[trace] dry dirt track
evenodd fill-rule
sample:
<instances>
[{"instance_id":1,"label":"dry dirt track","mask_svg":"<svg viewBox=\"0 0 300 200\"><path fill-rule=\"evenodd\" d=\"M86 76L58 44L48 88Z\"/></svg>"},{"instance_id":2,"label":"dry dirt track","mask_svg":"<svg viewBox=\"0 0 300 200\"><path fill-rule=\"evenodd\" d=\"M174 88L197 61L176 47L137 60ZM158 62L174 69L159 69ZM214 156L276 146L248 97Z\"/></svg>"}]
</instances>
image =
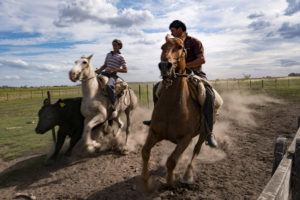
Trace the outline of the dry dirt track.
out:
<instances>
[{"instance_id":1,"label":"dry dirt track","mask_svg":"<svg viewBox=\"0 0 300 200\"><path fill-rule=\"evenodd\" d=\"M61 158L53 167L34 164L42 159L39 155L5 164L15 168L24 164L32 166L9 173L7 169L3 170L1 174L8 174L1 177L0 199L12 199L17 192L31 193L38 199L88 199L92 200L103 199L193 199L217 200L232 199L236 200L243 199L256 199L270 178L272 166L274 144L278 136L284 136L291 140L297 130L297 118L300 113L300 102L288 103L261 96L242 96L232 95L224 95L224 104L215 127L215 132L220 145L220 149L211 149L204 145L196 162L195 173L195 183L190 185L178 182L172 187L165 185L165 162L174 145L168 142L162 142L153 148L150 161L151 172L154 182L157 187L156 191L150 194L143 191L139 177L141 170L141 157L140 152L147 130L140 122L150 116L150 111L139 109L135 112L133 131L130 140L132 152L125 156L120 155L114 151L103 152L88 158L79 155L78 151L68 160ZM176 169L176 173L179 180L185 169L185 165L191 154L189 147L182 157Z\"/></svg>"}]
</instances>

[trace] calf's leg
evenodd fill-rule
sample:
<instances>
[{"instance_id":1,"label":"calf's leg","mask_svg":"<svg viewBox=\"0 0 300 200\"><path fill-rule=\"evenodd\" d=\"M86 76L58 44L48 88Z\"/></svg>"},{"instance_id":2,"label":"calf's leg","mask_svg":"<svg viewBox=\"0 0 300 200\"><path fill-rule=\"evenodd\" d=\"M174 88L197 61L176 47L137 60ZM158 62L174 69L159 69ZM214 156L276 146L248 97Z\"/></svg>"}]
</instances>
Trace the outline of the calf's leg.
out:
<instances>
[{"instance_id":1,"label":"calf's leg","mask_svg":"<svg viewBox=\"0 0 300 200\"><path fill-rule=\"evenodd\" d=\"M50 156L49 160L55 161L56 160L60 150L65 140L67 132L66 134L66 130L64 130L64 129L60 127L58 131L57 137L57 141L55 146L55 150L53 154Z\"/></svg>"},{"instance_id":2,"label":"calf's leg","mask_svg":"<svg viewBox=\"0 0 300 200\"><path fill-rule=\"evenodd\" d=\"M71 156L71 153L73 148L81 138L82 130L82 129L78 130L77 130L74 135L71 136L71 138L70 142L69 147L65 154L67 156Z\"/></svg>"}]
</instances>

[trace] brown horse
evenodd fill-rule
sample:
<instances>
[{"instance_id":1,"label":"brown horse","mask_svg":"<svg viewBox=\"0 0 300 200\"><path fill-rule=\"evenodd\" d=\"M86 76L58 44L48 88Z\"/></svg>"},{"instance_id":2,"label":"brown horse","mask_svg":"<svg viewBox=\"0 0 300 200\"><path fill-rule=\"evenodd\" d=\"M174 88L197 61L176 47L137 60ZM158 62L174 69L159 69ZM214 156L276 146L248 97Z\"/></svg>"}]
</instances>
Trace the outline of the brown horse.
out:
<instances>
[{"instance_id":1,"label":"brown horse","mask_svg":"<svg viewBox=\"0 0 300 200\"><path fill-rule=\"evenodd\" d=\"M199 153L207 134L205 121L200 111L201 109L200 104L193 100L191 92L188 86L186 70L186 63L185 58L186 52L184 48L184 44L182 40L178 38L171 38L168 34L166 37L166 43L162 46L161 61L159 65L164 86L161 90L161 95L153 110L151 122L147 139L142 149L143 168L142 173L142 178L147 190L151 190L151 187L149 183L149 178L148 163L152 147L158 142L162 140L168 140L178 145L168 158L166 164L168 173L167 176L167 184L173 184L173 172L180 156L189 145L193 137L199 135L198 141L194 148L193 154L190 162L187 168L184 178L187 182L193 182L193 160ZM219 107L221 103L219 97L221 96L217 96L215 104Z\"/></svg>"}]
</instances>

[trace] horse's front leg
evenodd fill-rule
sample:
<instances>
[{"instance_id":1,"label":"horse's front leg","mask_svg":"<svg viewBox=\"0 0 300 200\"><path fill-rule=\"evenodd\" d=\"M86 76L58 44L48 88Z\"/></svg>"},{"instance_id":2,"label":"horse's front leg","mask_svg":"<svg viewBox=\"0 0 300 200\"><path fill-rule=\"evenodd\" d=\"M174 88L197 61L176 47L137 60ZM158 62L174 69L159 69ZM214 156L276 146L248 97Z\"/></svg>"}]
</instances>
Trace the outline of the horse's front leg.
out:
<instances>
[{"instance_id":1,"label":"horse's front leg","mask_svg":"<svg viewBox=\"0 0 300 200\"><path fill-rule=\"evenodd\" d=\"M99 143L91 138L91 134L93 127L97 126L99 124L103 123L105 121L105 117L101 115L98 115L90 119L86 118L84 122L84 126L83 137L85 141L85 143L87 147L88 152L93 153L95 150L95 148L100 148L100 143Z\"/></svg>"},{"instance_id":2,"label":"horse's front leg","mask_svg":"<svg viewBox=\"0 0 300 200\"><path fill-rule=\"evenodd\" d=\"M119 136L121 132L123 127L124 127L124 124L121 119L119 115L115 120L118 124L118 130L117 130L115 134L114 132L114 136L117 137Z\"/></svg>"},{"instance_id":3,"label":"horse's front leg","mask_svg":"<svg viewBox=\"0 0 300 200\"><path fill-rule=\"evenodd\" d=\"M172 185L174 180L173 177L173 173L179 158L181 155L185 150L191 141L192 139L190 135L186 135L180 142L179 141L175 149L169 157L167 161L167 168L168 172L167 179L167 183L170 185Z\"/></svg>"}]
</instances>

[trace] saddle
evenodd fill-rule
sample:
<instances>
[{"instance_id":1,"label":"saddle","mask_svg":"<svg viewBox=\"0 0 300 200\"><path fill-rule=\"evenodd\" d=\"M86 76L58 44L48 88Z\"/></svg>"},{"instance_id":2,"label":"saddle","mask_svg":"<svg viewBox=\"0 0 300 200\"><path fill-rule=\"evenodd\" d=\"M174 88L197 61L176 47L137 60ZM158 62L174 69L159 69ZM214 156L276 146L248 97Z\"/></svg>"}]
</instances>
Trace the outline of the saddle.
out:
<instances>
[{"instance_id":1,"label":"saddle","mask_svg":"<svg viewBox=\"0 0 300 200\"><path fill-rule=\"evenodd\" d=\"M194 74L191 70L187 70L187 76L186 74L188 86L192 96L193 100L197 102L198 102L203 108L206 97L206 92L205 85L211 85L206 79L202 78L201 77ZM161 93L161 90L163 86L163 81L159 82L156 90L155 93L156 98L159 98Z\"/></svg>"},{"instance_id":2,"label":"saddle","mask_svg":"<svg viewBox=\"0 0 300 200\"><path fill-rule=\"evenodd\" d=\"M117 96L119 97L123 95L125 90L128 89L128 85L125 81L118 77L116 81L115 87L115 91L114 91L116 95ZM97 78L99 84L102 89L102 90L106 92L106 86L108 82L109 78L103 75L98 75Z\"/></svg>"}]
</instances>

